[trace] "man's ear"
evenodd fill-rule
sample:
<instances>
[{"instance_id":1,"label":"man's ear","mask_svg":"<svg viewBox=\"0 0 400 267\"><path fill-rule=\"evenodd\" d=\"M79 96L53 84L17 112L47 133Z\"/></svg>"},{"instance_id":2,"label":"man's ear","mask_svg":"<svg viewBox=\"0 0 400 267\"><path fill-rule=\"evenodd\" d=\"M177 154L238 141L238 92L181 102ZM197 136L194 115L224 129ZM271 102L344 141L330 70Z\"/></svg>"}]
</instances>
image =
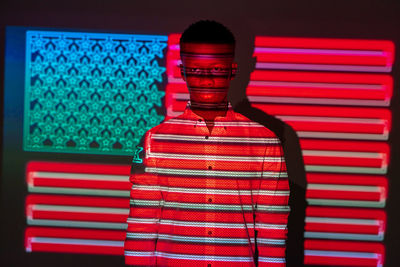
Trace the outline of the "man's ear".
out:
<instances>
[{"instance_id":1,"label":"man's ear","mask_svg":"<svg viewBox=\"0 0 400 267\"><path fill-rule=\"evenodd\" d=\"M180 73L182 78L186 83L186 76L185 78L184 68L182 64L179 65L180 71Z\"/></svg>"},{"instance_id":2,"label":"man's ear","mask_svg":"<svg viewBox=\"0 0 400 267\"><path fill-rule=\"evenodd\" d=\"M231 74L231 81L234 77L235 79L235 77L237 73L237 68L238 66L236 62L234 62L232 63Z\"/></svg>"}]
</instances>

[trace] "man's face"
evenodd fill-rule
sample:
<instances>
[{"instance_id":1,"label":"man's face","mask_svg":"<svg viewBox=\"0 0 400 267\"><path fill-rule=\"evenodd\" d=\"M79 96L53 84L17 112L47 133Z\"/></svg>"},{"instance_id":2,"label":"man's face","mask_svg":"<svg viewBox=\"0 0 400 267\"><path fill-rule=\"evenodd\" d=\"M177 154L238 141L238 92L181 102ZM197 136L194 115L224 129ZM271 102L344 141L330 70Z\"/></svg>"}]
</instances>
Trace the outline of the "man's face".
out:
<instances>
[{"instance_id":1,"label":"man's face","mask_svg":"<svg viewBox=\"0 0 400 267\"><path fill-rule=\"evenodd\" d=\"M181 46L181 60L182 58L181 72L182 78L186 81L190 94L191 101L199 103L210 104L226 102L230 81L234 76L235 71L236 73L237 64L233 62L234 58L234 45L228 44L193 43L183 43Z\"/></svg>"}]
</instances>

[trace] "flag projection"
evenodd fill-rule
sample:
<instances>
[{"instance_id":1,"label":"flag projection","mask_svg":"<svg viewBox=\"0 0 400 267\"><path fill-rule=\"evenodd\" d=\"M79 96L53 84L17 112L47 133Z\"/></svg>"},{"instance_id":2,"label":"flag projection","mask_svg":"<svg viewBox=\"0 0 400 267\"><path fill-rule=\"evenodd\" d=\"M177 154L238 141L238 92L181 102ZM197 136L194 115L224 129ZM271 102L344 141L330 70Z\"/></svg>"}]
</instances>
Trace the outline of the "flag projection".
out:
<instances>
[{"instance_id":1,"label":"flag projection","mask_svg":"<svg viewBox=\"0 0 400 267\"><path fill-rule=\"evenodd\" d=\"M305 263L310 265L383 266L385 257L384 237L387 220L385 206L388 191L387 168L390 161L390 148L388 142L392 121L390 106L393 87L392 69L394 57L394 46L392 41L336 39L256 37L254 55L258 59L247 89L247 96L253 106L284 121L296 131L299 138L307 175L307 202L305 234ZM137 156L141 148L134 149L144 132L163 121L162 106L167 110L166 119L182 114L189 96L185 84L180 76L179 35L160 36L31 31L27 33L26 87L24 118L24 149L28 151L109 154ZM25 249L30 252L36 251L123 255L129 205L129 177L130 166L122 165L78 163L72 159L68 163L33 160L26 167L26 179L29 193L26 199L27 227L25 233ZM165 84L165 103L162 102Z\"/></svg>"},{"instance_id":2,"label":"flag projection","mask_svg":"<svg viewBox=\"0 0 400 267\"><path fill-rule=\"evenodd\" d=\"M24 149L29 151L132 155L136 146L145 132L164 120L161 109L164 92L161 87L165 70L163 59L167 36L90 33L42 31L27 31L26 42L26 62L24 128Z\"/></svg>"},{"instance_id":3,"label":"flag projection","mask_svg":"<svg viewBox=\"0 0 400 267\"><path fill-rule=\"evenodd\" d=\"M387 142L391 125L391 113L389 109L393 86L393 80L390 74L394 57L394 45L391 41L295 38L256 37L254 56L257 57L256 69L251 75L247 95L253 106L286 122L296 131L299 137L306 169L308 186L306 195L309 206L306 211L305 248L305 263L319 265L374 266L382 266L384 261L384 247L382 243L386 224L386 214L384 210L388 187L386 174L390 156L389 146ZM169 35L167 65L168 83L166 93L167 117L172 117L182 113L189 95L179 72L179 35Z\"/></svg>"},{"instance_id":4,"label":"flag projection","mask_svg":"<svg viewBox=\"0 0 400 267\"><path fill-rule=\"evenodd\" d=\"M162 98L164 97L165 57L167 36L43 31L26 31L26 60L24 126L24 150L42 152L79 153L126 155L135 157L143 149L136 146L146 131L157 125L164 119ZM26 179L29 193L26 199L26 215L28 227L25 232L25 245L26 251L66 252L123 255L123 245L125 237L126 221L129 211L129 180L130 166L31 161L26 166Z\"/></svg>"}]
</instances>

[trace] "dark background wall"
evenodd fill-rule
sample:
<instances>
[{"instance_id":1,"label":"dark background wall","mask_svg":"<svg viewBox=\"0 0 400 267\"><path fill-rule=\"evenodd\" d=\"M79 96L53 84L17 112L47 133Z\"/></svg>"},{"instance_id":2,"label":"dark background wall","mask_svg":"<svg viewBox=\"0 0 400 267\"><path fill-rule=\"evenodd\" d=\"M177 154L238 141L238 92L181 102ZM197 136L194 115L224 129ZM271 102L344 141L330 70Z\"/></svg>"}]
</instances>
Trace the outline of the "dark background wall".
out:
<instances>
[{"instance_id":1,"label":"dark background wall","mask_svg":"<svg viewBox=\"0 0 400 267\"><path fill-rule=\"evenodd\" d=\"M231 1L219 0L181 1L131 0L127 1L117 0L104 1L98 0L42 1L16 0L2 0L0 6L0 103L3 103L4 59L5 26L21 26L111 32L120 32L140 34L165 34L181 32L191 23L200 19L214 19L223 23L233 31L237 40L237 58L242 74L250 69L251 47L255 35L336 38L388 39L394 41L397 53L393 72L394 80L394 93L391 106L393 121L389 142L391 146L391 161L388 172L389 182L389 195L386 207L388 218L385 238L386 254L386 266L398 266L398 250L400 246L400 219L397 206L400 202L400 166L400 109L399 94L400 8L400 1L368 0L321 0L303 1L299 0L283 1ZM14 208L15 203L6 203L7 198L2 196L2 211L1 216L2 226L2 266L69 266L79 262L84 266L123 266L123 258L99 256L57 254L25 253L21 241L16 239L7 228L13 227L13 217L9 217L5 211ZM239 102L244 96L244 86L247 79L239 75L233 84L233 89L230 97L233 104Z\"/></svg>"}]
</instances>

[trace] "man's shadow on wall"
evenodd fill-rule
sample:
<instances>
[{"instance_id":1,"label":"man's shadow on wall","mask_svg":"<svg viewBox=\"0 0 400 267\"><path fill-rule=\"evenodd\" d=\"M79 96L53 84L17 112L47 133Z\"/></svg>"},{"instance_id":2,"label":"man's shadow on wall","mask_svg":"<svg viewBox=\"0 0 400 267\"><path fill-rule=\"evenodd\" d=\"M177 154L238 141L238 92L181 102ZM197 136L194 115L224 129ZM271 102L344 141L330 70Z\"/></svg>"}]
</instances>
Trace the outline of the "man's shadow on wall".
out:
<instances>
[{"instance_id":1,"label":"man's shadow on wall","mask_svg":"<svg viewBox=\"0 0 400 267\"><path fill-rule=\"evenodd\" d=\"M307 185L306 176L303 159L298 136L291 126L271 115L270 115L259 109L252 107L246 95L246 89L250 80L250 74L255 68L256 58L253 58L254 44L254 36L246 36L244 39L242 34L240 39L245 42L237 44L237 55L239 68L238 76L231 85L231 90L235 94L231 100L235 111L245 116L250 119L263 125L274 132L281 141L283 148L288 173L290 190L289 205L291 209L288 220L288 237L286 245L286 258L287 266L302 266L304 262L304 239L306 202L305 197Z\"/></svg>"}]
</instances>

